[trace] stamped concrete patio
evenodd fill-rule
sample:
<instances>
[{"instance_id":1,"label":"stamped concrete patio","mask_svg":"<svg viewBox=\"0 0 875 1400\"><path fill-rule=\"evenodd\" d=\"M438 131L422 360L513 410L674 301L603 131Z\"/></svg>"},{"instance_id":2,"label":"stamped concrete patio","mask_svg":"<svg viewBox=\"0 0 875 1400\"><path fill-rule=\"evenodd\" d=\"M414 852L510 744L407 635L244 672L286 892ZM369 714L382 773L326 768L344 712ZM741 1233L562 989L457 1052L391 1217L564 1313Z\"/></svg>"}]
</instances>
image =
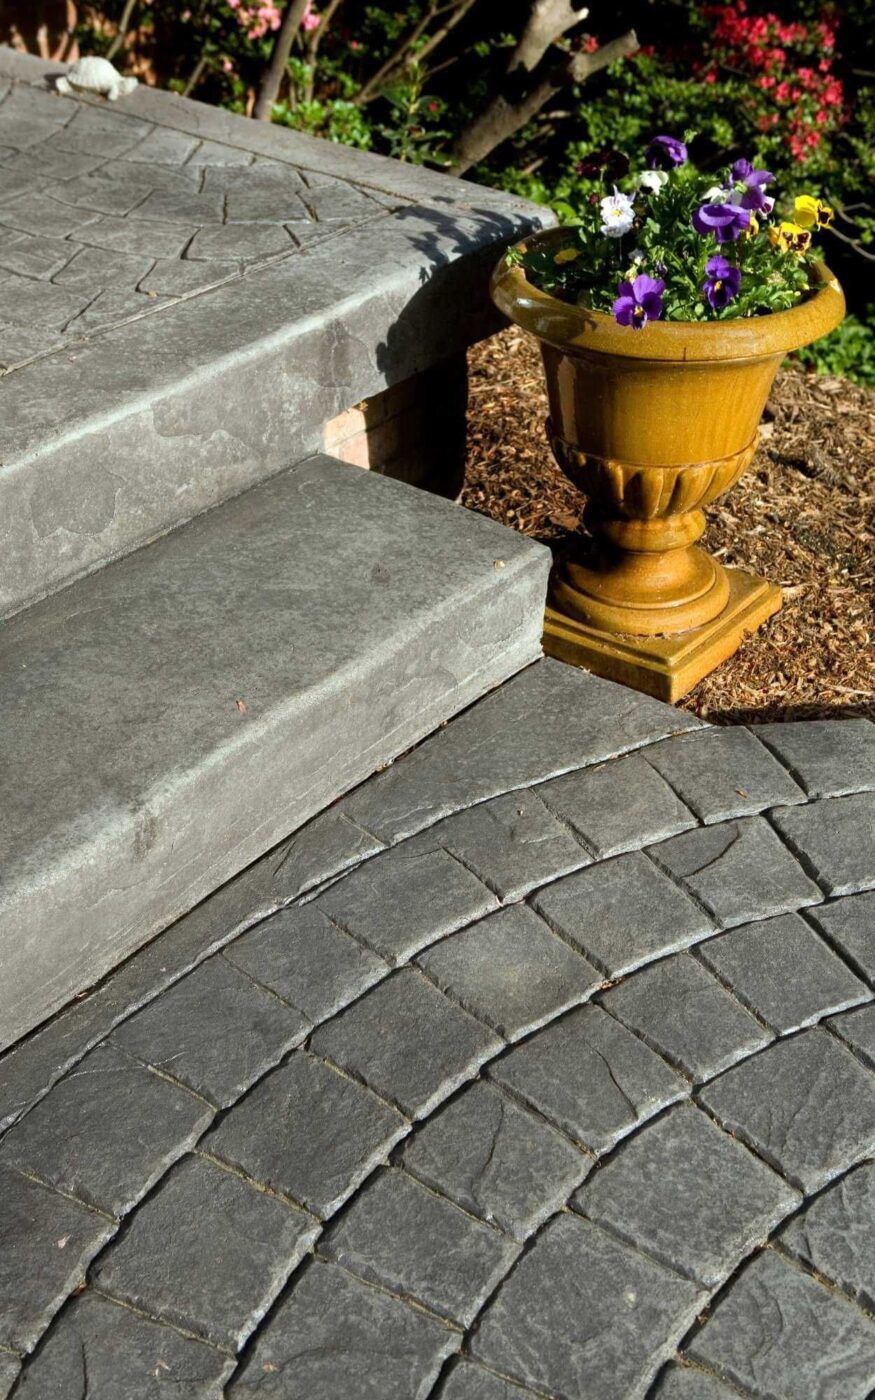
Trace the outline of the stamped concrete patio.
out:
<instances>
[{"instance_id":1,"label":"stamped concrete patio","mask_svg":"<svg viewBox=\"0 0 875 1400\"><path fill-rule=\"evenodd\" d=\"M157 1400L164 1395L292 1400L521 1400L530 1397L865 1400L875 1381L875 725L857 720L721 729L551 661L524 670L225 886L1 1061L0 1394L22 1399Z\"/></svg>"},{"instance_id":2,"label":"stamped concrete patio","mask_svg":"<svg viewBox=\"0 0 875 1400\"><path fill-rule=\"evenodd\" d=\"M113 107L51 92L52 66L0 50L0 764L0 1400L626 1400L865 1399L875 1374L875 725L855 720L724 730L539 656L548 551L414 487L431 447L450 497L464 414L464 348L495 327L485 281L501 247L550 217L519 200L142 89ZM392 481L358 469L366 399L378 405Z\"/></svg>"}]
</instances>

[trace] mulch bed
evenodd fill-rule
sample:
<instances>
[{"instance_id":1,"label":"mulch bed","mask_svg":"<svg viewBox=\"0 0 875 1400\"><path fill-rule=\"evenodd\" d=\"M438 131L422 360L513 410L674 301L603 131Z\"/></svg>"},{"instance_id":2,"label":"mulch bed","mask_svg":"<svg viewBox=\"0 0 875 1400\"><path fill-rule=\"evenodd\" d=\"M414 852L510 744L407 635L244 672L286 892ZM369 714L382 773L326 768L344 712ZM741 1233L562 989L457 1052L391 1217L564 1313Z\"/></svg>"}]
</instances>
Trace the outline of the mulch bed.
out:
<instances>
[{"instance_id":1,"label":"mulch bed","mask_svg":"<svg viewBox=\"0 0 875 1400\"><path fill-rule=\"evenodd\" d=\"M787 369L780 374L766 413L761 447L749 471L728 495L709 509L705 544L723 563L748 568L782 585L785 599L783 610L679 704L716 724L875 714L875 658L872 651L875 422L875 392L844 381ZM543 435L547 408L538 349L528 337L513 326L470 351L469 451L463 504L548 544L555 551L582 531L583 498L555 466Z\"/></svg>"}]
</instances>

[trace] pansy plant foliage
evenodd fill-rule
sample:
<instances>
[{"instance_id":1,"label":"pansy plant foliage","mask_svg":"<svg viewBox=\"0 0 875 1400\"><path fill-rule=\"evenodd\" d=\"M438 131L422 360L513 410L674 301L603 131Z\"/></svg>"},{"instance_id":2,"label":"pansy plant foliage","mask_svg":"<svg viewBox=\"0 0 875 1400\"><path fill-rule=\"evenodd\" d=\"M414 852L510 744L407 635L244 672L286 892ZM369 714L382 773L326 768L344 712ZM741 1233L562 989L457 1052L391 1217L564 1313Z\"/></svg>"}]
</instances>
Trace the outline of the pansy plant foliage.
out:
<instances>
[{"instance_id":1,"label":"pansy plant foliage","mask_svg":"<svg viewBox=\"0 0 875 1400\"><path fill-rule=\"evenodd\" d=\"M755 316L788 309L804 297L812 285L813 235L832 221L832 210L810 194L796 197L792 217L782 218L777 208L773 174L739 158L713 178L701 174L688 162L686 142L671 136L658 134L647 147L645 169L630 174L612 151L600 151L583 164L582 172L592 177L594 163L604 175L606 194L592 196L587 218L569 230L561 246L507 254L510 262L522 265L533 285L565 301L613 315L620 325L639 330L654 320L707 321Z\"/></svg>"}]
</instances>

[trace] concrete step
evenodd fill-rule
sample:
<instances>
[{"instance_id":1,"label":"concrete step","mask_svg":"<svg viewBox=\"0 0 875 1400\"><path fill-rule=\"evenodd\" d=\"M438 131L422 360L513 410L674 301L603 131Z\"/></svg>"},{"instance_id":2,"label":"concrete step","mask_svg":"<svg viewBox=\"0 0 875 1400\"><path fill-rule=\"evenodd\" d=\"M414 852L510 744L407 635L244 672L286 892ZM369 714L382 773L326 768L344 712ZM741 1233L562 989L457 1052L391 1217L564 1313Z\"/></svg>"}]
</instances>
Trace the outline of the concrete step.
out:
<instances>
[{"instance_id":1,"label":"concrete step","mask_svg":"<svg viewBox=\"0 0 875 1400\"><path fill-rule=\"evenodd\" d=\"M452 357L499 325L486 286L500 248L553 217L547 211L514 197L244 118L146 87L110 106L97 99L57 96L49 87L62 68L0 47L0 617L7 616L328 445L325 427L346 411ZM425 386L418 414L447 415L445 395Z\"/></svg>"},{"instance_id":2,"label":"concrete step","mask_svg":"<svg viewBox=\"0 0 875 1400\"><path fill-rule=\"evenodd\" d=\"M324 457L311 458L19 614L0 629L0 1047L10 1044L345 791L538 656L549 556L543 546L414 488Z\"/></svg>"}]
</instances>

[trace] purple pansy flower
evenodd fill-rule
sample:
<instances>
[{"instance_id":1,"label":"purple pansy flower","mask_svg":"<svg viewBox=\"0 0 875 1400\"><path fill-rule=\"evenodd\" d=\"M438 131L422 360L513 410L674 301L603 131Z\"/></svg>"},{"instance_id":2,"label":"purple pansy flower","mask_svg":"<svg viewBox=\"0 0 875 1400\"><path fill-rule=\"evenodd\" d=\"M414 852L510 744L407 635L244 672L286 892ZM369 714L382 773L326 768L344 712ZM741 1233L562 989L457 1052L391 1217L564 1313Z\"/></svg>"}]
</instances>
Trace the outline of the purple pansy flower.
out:
<instances>
[{"instance_id":1,"label":"purple pansy flower","mask_svg":"<svg viewBox=\"0 0 875 1400\"><path fill-rule=\"evenodd\" d=\"M678 166L686 162L688 154L686 145L676 138L666 135L660 135L653 138L648 145L646 153L648 163L651 168L655 168L661 164L671 166Z\"/></svg>"},{"instance_id":2,"label":"purple pansy flower","mask_svg":"<svg viewBox=\"0 0 875 1400\"><path fill-rule=\"evenodd\" d=\"M731 176L736 185L744 185L743 189L735 189L730 197L732 203L752 211L762 211L770 213L775 201L765 194L763 187L774 180L774 175L766 170L755 169L750 162L743 158L736 161L731 168Z\"/></svg>"},{"instance_id":3,"label":"purple pansy flower","mask_svg":"<svg viewBox=\"0 0 875 1400\"><path fill-rule=\"evenodd\" d=\"M705 269L706 276L702 284L702 289L711 308L716 311L721 310L738 295L741 282L741 272L720 254L708 259Z\"/></svg>"},{"instance_id":4,"label":"purple pansy flower","mask_svg":"<svg viewBox=\"0 0 875 1400\"><path fill-rule=\"evenodd\" d=\"M713 235L719 243L736 240L750 225L750 211L743 206L730 203L711 203L702 205L692 214L692 225L696 232L703 236Z\"/></svg>"},{"instance_id":5,"label":"purple pansy flower","mask_svg":"<svg viewBox=\"0 0 875 1400\"><path fill-rule=\"evenodd\" d=\"M662 294L666 285L662 279L654 279L642 273L631 282L623 281L618 284L619 297L613 303L613 313L618 324L640 330L649 321L661 318L663 306Z\"/></svg>"}]
</instances>

